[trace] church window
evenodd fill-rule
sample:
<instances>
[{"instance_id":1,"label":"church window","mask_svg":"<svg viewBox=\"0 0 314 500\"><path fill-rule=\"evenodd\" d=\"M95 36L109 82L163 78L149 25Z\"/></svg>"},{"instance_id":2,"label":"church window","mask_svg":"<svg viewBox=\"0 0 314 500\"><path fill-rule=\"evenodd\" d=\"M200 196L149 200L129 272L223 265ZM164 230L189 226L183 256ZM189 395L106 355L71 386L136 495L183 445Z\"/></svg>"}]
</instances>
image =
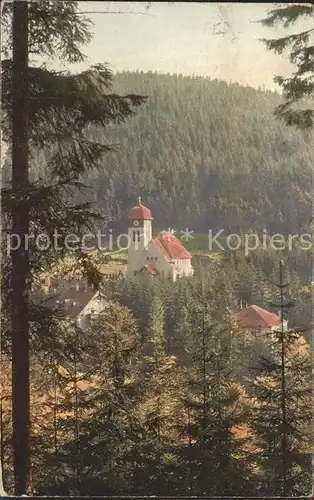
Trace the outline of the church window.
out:
<instances>
[{"instance_id":1,"label":"church window","mask_svg":"<svg viewBox=\"0 0 314 500\"><path fill-rule=\"evenodd\" d=\"M140 231L133 231L133 241L135 244L136 240L138 243L140 240Z\"/></svg>"}]
</instances>

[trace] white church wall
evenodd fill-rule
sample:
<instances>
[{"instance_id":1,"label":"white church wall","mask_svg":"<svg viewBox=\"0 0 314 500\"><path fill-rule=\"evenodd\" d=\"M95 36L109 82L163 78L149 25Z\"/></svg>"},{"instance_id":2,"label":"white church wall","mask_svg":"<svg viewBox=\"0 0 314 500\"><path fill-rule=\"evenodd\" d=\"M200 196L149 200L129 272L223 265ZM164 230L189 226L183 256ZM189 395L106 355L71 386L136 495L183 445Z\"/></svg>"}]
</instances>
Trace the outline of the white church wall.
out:
<instances>
[{"instance_id":1,"label":"white church wall","mask_svg":"<svg viewBox=\"0 0 314 500\"><path fill-rule=\"evenodd\" d=\"M148 249L147 258L144 265L150 264L153 263L159 271L160 275L164 274L164 276L166 276L170 274L173 275L173 269L164 255L160 252L156 246L153 241L150 241L148 245Z\"/></svg>"},{"instance_id":2,"label":"white church wall","mask_svg":"<svg viewBox=\"0 0 314 500\"><path fill-rule=\"evenodd\" d=\"M145 262L146 261L147 251L143 250L130 250L129 248L128 255L128 256L127 277L133 277L135 272L139 270L144 266L143 262Z\"/></svg>"},{"instance_id":3,"label":"white church wall","mask_svg":"<svg viewBox=\"0 0 314 500\"><path fill-rule=\"evenodd\" d=\"M189 259L177 259L173 262L175 262L177 269L178 267L180 277L193 275L193 268L191 264L191 260Z\"/></svg>"}]
</instances>

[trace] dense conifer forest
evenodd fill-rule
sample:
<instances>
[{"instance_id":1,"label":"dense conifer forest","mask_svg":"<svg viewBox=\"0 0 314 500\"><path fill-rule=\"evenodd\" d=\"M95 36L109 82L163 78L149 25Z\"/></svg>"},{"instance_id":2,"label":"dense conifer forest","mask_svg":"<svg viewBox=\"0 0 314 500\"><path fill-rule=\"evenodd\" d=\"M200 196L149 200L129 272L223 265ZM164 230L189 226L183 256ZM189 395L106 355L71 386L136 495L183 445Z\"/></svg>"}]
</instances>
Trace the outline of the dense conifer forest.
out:
<instances>
[{"instance_id":1,"label":"dense conifer forest","mask_svg":"<svg viewBox=\"0 0 314 500\"><path fill-rule=\"evenodd\" d=\"M122 95L132 92L148 96L147 102L141 106L136 115L120 126L110 125L105 138L118 146L118 151L105 156L101 172L89 177L88 181L95 189L95 201L105 212L116 220L124 220L127 212L141 194L143 202L152 209L157 227L188 227L200 232L207 232L209 228L231 230L254 228L283 233L298 232L308 222L311 212L311 194L313 132L290 129L272 115L281 97L276 93L207 78L137 72L123 72L114 76L114 90ZM100 141L101 132L90 130Z\"/></svg>"},{"instance_id":2,"label":"dense conifer forest","mask_svg":"<svg viewBox=\"0 0 314 500\"><path fill-rule=\"evenodd\" d=\"M105 132L90 125L88 132L90 138L112 144L115 150L105 156L100 171L93 172L84 179L93 189L80 194L79 199L92 199L103 212L117 223L125 220L128 209L134 205L139 195L153 211L157 227L189 227L200 233L222 228L227 231L252 228L284 233L299 232L309 222L311 211L311 194L313 132L290 129L272 115L280 100L278 93L208 78L138 72L119 72L114 76L113 91L123 95L133 93L149 96L133 117L122 124L109 124ZM33 177L45 176L44 165L47 158L42 150L35 151L32 166Z\"/></svg>"},{"instance_id":3,"label":"dense conifer forest","mask_svg":"<svg viewBox=\"0 0 314 500\"><path fill-rule=\"evenodd\" d=\"M273 311L279 312L278 268L276 260L268 259L270 282L256 261L248 262L241 253L229 256L220 264L197 268L195 277L172 281L123 280L103 282L103 292L109 302L100 315L91 316L88 328L81 332L68 318L46 323L44 343L36 340L36 324L32 322L31 414L34 488L39 494L70 495L227 495L275 496L283 493L283 467L287 477L285 488L291 496L309 494L311 481L312 417L310 348L302 332L292 329L282 338L281 327L258 338L251 332L240 328L235 321L240 297L257 304L273 304ZM12 490L10 355L3 356L3 453L6 488ZM291 273L285 272L285 283L289 278L289 287L285 289L285 305L291 299L297 302L296 314L303 319L302 307L309 294L304 292L302 304L301 281ZM289 410L284 423L281 414L283 375L286 383L285 402ZM286 466L281 459L284 434ZM285 312L285 319L294 316ZM281 358L282 346L286 354Z\"/></svg>"}]
</instances>

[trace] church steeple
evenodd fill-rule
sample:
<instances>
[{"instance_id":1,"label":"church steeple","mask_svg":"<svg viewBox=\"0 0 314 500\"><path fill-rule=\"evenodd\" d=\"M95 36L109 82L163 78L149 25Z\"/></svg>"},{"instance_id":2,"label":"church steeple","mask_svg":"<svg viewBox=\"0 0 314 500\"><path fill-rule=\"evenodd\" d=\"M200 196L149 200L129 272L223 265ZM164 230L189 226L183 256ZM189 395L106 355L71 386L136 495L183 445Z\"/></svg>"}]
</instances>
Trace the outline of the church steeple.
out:
<instances>
[{"instance_id":1,"label":"church steeple","mask_svg":"<svg viewBox=\"0 0 314 500\"><path fill-rule=\"evenodd\" d=\"M138 205L134 207L129 211L128 218L129 222L128 235L129 239L128 254L128 275L133 276L135 271L136 271L142 266L142 262L146 261L147 253L146 253L148 244L152 239L152 222L153 218L150 209L141 204L141 197L138 197Z\"/></svg>"}]
</instances>

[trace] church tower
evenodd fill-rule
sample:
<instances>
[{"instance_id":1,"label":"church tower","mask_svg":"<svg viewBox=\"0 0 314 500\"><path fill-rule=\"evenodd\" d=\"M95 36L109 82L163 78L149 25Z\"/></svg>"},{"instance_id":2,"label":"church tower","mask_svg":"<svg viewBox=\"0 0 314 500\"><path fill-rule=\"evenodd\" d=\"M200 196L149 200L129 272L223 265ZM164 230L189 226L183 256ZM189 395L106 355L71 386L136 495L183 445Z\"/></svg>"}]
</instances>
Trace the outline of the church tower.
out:
<instances>
[{"instance_id":1,"label":"church tower","mask_svg":"<svg viewBox=\"0 0 314 500\"><path fill-rule=\"evenodd\" d=\"M128 266L127 275L132 278L138 270L143 266L144 254L147 248L148 243L152 240L152 215L149 209L141 204L141 198L139 198L138 205L131 209L128 215L129 226L128 231L129 244L128 251Z\"/></svg>"}]
</instances>

